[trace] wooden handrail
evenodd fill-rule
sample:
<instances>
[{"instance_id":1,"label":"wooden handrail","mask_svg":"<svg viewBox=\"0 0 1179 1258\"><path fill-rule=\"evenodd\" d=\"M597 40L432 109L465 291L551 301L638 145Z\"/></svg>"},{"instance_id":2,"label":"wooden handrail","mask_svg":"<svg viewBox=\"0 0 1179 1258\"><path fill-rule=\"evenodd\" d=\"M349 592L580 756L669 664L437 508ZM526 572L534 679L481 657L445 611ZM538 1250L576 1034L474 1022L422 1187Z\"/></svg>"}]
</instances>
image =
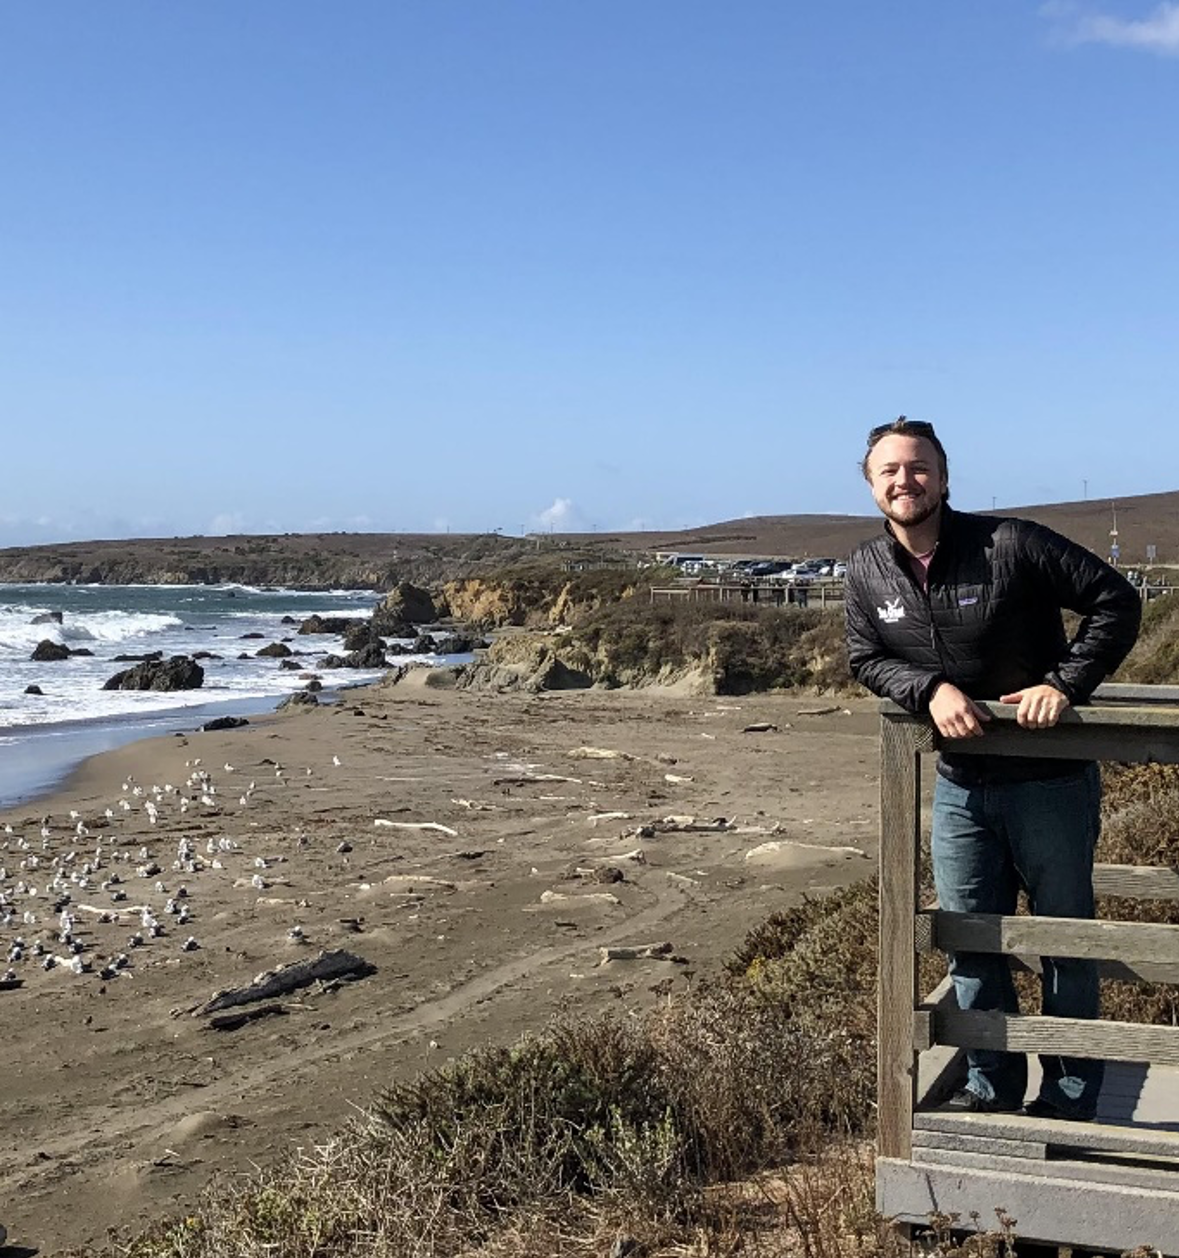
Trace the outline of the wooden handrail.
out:
<instances>
[{"instance_id":1,"label":"wooden handrail","mask_svg":"<svg viewBox=\"0 0 1179 1258\"><path fill-rule=\"evenodd\" d=\"M934 910L920 915L932 919L932 946L942 951L993 954L1028 954L1053 957L1138 962L1179 965L1179 925L1033 916L1007 916Z\"/></svg>"},{"instance_id":2,"label":"wooden handrail","mask_svg":"<svg viewBox=\"0 0 1179 1258\"><path fill-rule=\"evenodd\" d=\"M1179 1067L1179 1027L1120 1022L1008 1014L1000 1012L941 1008L914 1012L913 1047L919 1051L934 1044L1031 1053L1044 1053L1132 1062L1150 1062Z\"/></svg>"},{"instance_id":3,"label":"wooden handrail","mask_svg":"<svg viewBox=\"0 0 1179 1258\"><path fill-rule=\"evenodd\" d=\"M1004 953L1018 963L1033 964L1039 956L1078 956L1094 960L1106 974L1142 981L1173 981L1179 968L1179 928L1155 924L917 911L917 877L920 848L921 754L939 748L962 754L1131 762L1179 763L1179 687L1106 686L1099 689L1092 704L1067 710L1052 730L1020 729L1014 705L980 702L990 718L984 737L950 742L939 738L928 719L915 716L886 700L881 703L880 977L878 1023L878 1151L881 1158L907 1160L912 1156L917 1047L992 1047L1179 1065L1179 1028L1066 1019L1037 1018L918 1005L916 950L935 944L948 950ZM1096 868L1093 881L1097 894L1179 901L1179 869L1109 865Z\"/></svg>"}]
</instances>

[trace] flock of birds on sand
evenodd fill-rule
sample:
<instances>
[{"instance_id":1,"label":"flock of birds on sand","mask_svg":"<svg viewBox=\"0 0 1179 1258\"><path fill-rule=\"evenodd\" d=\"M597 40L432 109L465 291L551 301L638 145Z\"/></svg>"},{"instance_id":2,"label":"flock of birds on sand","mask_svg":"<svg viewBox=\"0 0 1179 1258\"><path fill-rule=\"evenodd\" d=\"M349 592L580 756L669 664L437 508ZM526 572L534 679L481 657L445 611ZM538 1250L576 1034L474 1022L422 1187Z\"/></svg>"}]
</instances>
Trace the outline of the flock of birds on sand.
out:
<instances>
[{"instance_id":1,"label":"flock of birds on sand","mask_svg":"<svg viewBox=\"0 0 1179 1258\"><path fill-rule=\"evenodd\" d=\"M222 815L227 797L198 757L184 762L190 773L180 788L171 783L144 787L128 776L118 800L89 822L73 809L66 820L43 816L39 829L4 824L0 839L0 940L13 933L7 947L0 941L0 991L21 987L32 970L62 970L77 975L96 973L103 982L131 973L133 953L159 940L174 941L182 953L199 950L201 942L189 929L195 916L189 881L207 869L220 870L240 861L253 871L245 885L259 892L269 887L267 857L249 858L237 840L225 834L196 840L185 833L177 839L169 870L164 869L152 851L159 845L120 846L115 833L121 821L139 812L151 827L161 827L192 812L206 820ZM238 807L246 808L258 787L254 779L237 796ZM295 924L286 934L291 943L305 943L303 928ZM284 767L273 764L275 780L284 779ZM95 928L103 926L104 945L100 948ZM237 771L228 761L223 767L226 775ZM338 756L332 756L333 767L342 764Z\"/></svg>"}]
</instances>

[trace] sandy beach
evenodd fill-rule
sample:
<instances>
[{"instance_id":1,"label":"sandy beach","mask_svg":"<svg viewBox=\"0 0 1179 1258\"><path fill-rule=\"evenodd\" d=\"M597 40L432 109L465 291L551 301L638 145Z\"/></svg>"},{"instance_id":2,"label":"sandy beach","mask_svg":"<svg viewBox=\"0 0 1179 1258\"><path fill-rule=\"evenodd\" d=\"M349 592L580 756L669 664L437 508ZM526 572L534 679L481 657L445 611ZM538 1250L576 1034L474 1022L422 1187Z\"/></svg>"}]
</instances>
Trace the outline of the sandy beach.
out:
<instances>
[{"instance_id":1,"label":"sandy beach","mask_svg":"<svg viewBox=\"0 0 1179 1258\"><path fill-rule=\"evenodd\" d=\"M869 875L876 852L876 704L763 695L730 700L653 691L501 695L428 688L421 677L346 693L337 705L254 720L241 730L156 737L92 757L50 797L4 812L7 878L35 885L0 938L26 940L18 987L3 991L2 1219L13 1242L48 1254L182 1211L213 1177L271 1164L335 1131L388 1080L422 1071L483 1042L508 1042L560 1011L638 1008L715 971L750 926L800 898ZM308 987L280 998L271 1014L223 1031L191 1012L220 989L246 984L260 972L316 956L321 949L346 949L376 968L371 976L332 988ZM68 962L54 905L70 873L68 910L90 971L79 975L30 955L35 939ZM665 944L672 956L601 963L601 947ZM105 979L99 969L122 953L129 963Z\"/></svg>"}]
</instances>

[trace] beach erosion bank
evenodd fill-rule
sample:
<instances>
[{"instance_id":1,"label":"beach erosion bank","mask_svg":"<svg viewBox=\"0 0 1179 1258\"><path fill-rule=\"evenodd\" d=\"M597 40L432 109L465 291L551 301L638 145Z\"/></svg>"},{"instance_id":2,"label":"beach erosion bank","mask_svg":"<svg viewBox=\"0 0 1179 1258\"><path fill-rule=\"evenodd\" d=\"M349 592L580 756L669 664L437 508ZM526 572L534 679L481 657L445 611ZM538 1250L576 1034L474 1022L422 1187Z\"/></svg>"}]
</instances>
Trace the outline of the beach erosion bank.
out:
<instances>
[{"instance_id":1,"label":"beach erosion bank","mask_svg":"<svg viewBox=\"0 0 1179 1258\"><path fill-rule=\"evenodd\" d=\"M653 691L503 695L431 688L424 670L399 683L347 691L335 706L266 717L240 729L138 740L86 761L61 791L0 813L11 920L1 932L6 953L22 938L19 985L0 992L5 1059L3 1174L11 1238L49 1252L184 1211L217 1171L244 1172L326 1139L390 1080L415 1074L481 1043L507 1043L560 1012L641 1006L712 973L752 926L801 897L864 877L874 869L877 719L870 700L833 705L789 697L690 698ZM303 989L275 1002L270 1015L221 1032L192 1011L220 989L246 984L259 972L342 948L375 968L369 977L336 987ZM87 970L43 969L44 955L70 958L60 939L62 893ZM668 953L601 965L600 947L671 944ZM101 977L119 955L127 965Z\"/></svg>"}]
</instances>

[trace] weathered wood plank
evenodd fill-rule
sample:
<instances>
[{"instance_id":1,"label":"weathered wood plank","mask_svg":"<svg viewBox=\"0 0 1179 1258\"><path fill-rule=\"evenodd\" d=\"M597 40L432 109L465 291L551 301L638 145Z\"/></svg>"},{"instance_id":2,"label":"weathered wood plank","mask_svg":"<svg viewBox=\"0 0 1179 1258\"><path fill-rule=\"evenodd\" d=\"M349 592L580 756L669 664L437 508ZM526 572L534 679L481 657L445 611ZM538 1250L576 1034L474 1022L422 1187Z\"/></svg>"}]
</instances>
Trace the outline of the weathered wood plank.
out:
<instances>
[{"instance_id":1,"label":"weathered wood plank","mask_svg":"<svg viewBox=\"0 0 1179 1258\"><path fill-rule=\"evenodd\" d=\"M1167 964L1156 965L1152 963L1099 960L1094 962L1100 978L1105 980L1156 984L1179 984L1179 966ZM1017 955L1010 956L1012 967L1039 975L1042 971L1041 957Z\"/></svg>"},{"instance_id":2,"label":"weathered wood plank","mask_svg":"<svg viewBox=\"0 0 1179 1258\"><path fill-rule=\"evenodd\" d=\"M1143 1156L1155 1156L1179 1159L1179 1132L1146 1127L1124 1126L1101 1122L1079 1123L1030 1118L1016 1113L986 1114L963 1114L935 1110L917 1112L914 1117L914 1129L960 1134L969 1136L1033 1141L1068 1149L1084 1149Z\"/></svg>"},{"instance_id":3,"label":"weathered wood plank","mask_svg":"<svg viewBox=\"0 0 1179 1258\"><path fill-rule=\"evenodd\" d=\"M1166 866L1134 866L1099 863L1094 866L1093 881L1094 893L1099 896L1116 896L1146 899L1174 901L1179 900L1179 869Z\"/></svg>"},{"instance_id":4,"label":"weathered wood plank","mask_svg":"<svg viewBox=\"0 0 1179 1258\"><path fill-rule=\"evenodd\" d=\"M1009 727L1027 740L1022 754L1034 754L1027 751L1026 746L1041 742L1051 742L1068 735L1068 731L1086 728L1093 730L1123 730L1137 727L1164 730L1179 729L1179 703L1171 702L1159 704L1148 702L1139 706L1129 703L1092 704L1066 709L1056 726L1046 730L1023 730L1016 724L1017 706L981 699L973 701L992 718L983 739L954 740L955 751L966 750L968 745L980 743L1001 727ZM889 700L881 700L879 709L884 717L917 719Z\"/></svg>"},{"instance_id":5,"label":"weathered wood plank","mask_svg":"<svg viewBox=\"0 0 1179 1258\"><path fill-rule=\"evenodd\" d=\"M928 1108L944 1103L965 1080L966 1070L964 1050L951 1046L933 1045L927 1050L919 1054L917 1070L917 1107Z\"/></svg>"},{"instance_id":6,"label":"weathered wood plank","mask_svg":"<svg viewBox=\"0 0 1179 1258\"><path fill-rule=\"evenodd\" d=\"M920 760L917 744L928 736L926 728L911 718L884 717L881 722L879 979L878 1001L878 1149L886 1156L909 1157L916 1076L913 1042L913 1016L917 998L917 978L914 931L918 876Z\"/></svg>"},{"instance_id":7,"label":"weathered wood plank","mask_svg":"<svg viewBox=\"0 0 1179 1258\"><path fill-rule=\"evenodd\" d=\"M1179 763L1179 720L1162 724L1094 726L1090 723L1062 725L1050 730L1028 731L1013 725L990 724L983 737L953 741L954 754L1036 756L1047 758L1138 763ZM1114 709L1100 709L1112 713Z\"/></svg>"},{"instance_id":8,"label":"weathered wood plank","mask_svg":"<svg viewBox=\"0 0 1179 1258\"><path fill-rule=\"evenodd\" d=\"M876 1163L877 1209L883 1215L912 1223L926 1222L931 1211L957 1214L964 1221L977 1214L983 1229L994 1225L996 1206L1017 1218L1020 1239L1122 1251L1140 1245L1165 1247L1164 1252L1175 1253L1174 1239L1179 1233L1179 1193L1037 1176L916 1165L899 1159L879 1158Z\"/></svg>"},{"instance_id":9,"label":"weathered wood plank","mask_svg":"<svg viewBox=\"0 0 1179 1258\"><path fill-rule=\"evenodd\" d=\"M999 953L1179 965L1179 926L1132 922L950 912L933 909L933 940L937 947L948 952Z\"/></svg>"},{"instance_id":10,"label":"weathered wood plank","mask_svg":"<svg viewBox=\"0 0 1179 1258\"><path fill-rule=\"evenodd\" d=\"M1119 683L1104 683L1094 692L1093 699L1099 702L1106 701L1144 704L1179 704L1179 685Z\"/></svg>"},{"instance_id":11,"label":"weathered wood plank","mask_svg":"<svg viewBox=\"0 0 1179 1258\"><path fill-rule=\"evenodd\" d=\"M992 717L982 738L943 740L927 724L935 749L950 746L956 754L1040 756L1050 759L1175 763L1179 761L1179 706L1134 706L1118 704L1067 709L1056 726L1046 730L1025 730L1015 723L1016 707L989 701L977 702ZM896 720L909 715L889 701L881 701L881 711L885 719Z\"/></svg>"},{"instance_id":12,"label":"weathered wood plank","mask_svg":"<svg viewBox=\"0 0 1179 1258\"><path fill-rule=\"evenodd\" d=\"M917 1164L957 1167L972 1171L996 1172L1011 1175L1031 1175L1078 1181L1093 1184L1114 1184L1145 1189L1179 1193L1179 1164L1172 1169L1161 1166L1150 1167L1142 1164L1114 1163L1091 1160L1051 1159L1041 1162L1026 1158L986 1154L962 1149L914 1147L912 1161Z\"/></svg>"},{"instance_id":13,"label":"weathered wood plank","mask_svg":"<svg viewBox=\"0 0 1179 1258\"><path fill-rule=\"evenodd\" d=\"M967 1151L978 1154L1044 1161L1048 1154L1048 1145L1043 1141L1022 1140L918 1129L913 1132L914 1158L918 1149Z\"/></svg>"},{"instance_id":14,"label":"weathered wood plank","mask_svg":"<svg viewBox=\"0 0 1179 1258\"><path fill-rule=\"evenodd\" d=\"M998 1011L939 1009L933 1014L936 1042L958 1047L1072 1055L1117 1061L1140 1062L1179 1066L1179 1026L1149 1026L1131 1023L1004 1014Z\"/></svg>"}]
</instances>

